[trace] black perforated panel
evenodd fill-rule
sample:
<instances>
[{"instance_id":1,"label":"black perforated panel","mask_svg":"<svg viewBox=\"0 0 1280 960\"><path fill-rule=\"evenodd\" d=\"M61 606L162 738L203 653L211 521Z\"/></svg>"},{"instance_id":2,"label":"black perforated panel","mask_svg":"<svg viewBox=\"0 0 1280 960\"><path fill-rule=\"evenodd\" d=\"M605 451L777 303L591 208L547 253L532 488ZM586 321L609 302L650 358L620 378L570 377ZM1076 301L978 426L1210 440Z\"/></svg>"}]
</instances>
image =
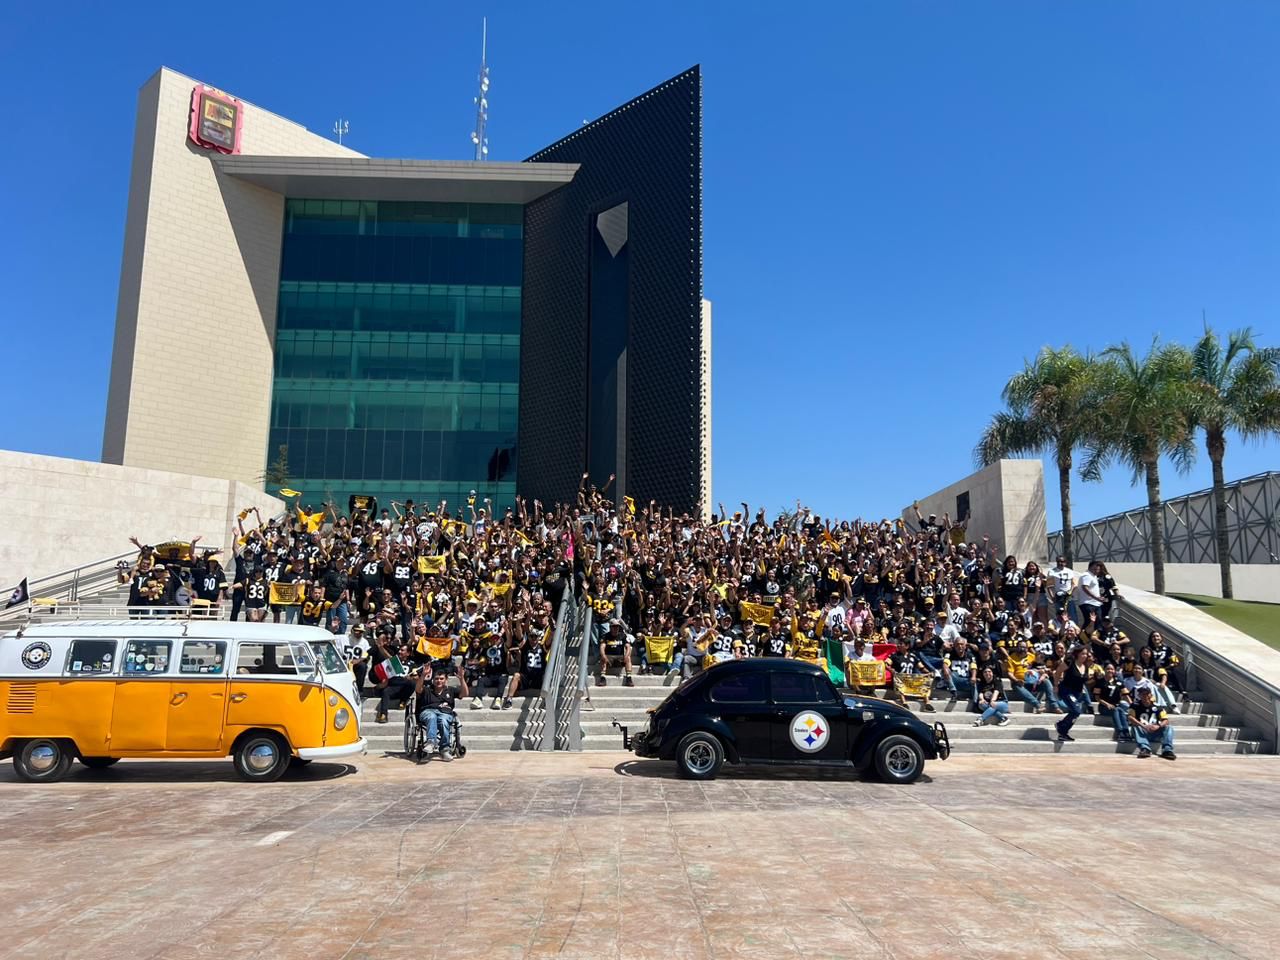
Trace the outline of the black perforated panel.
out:
<instances>
[{"instance_id":1,"label":"black perforated panel","mask_svg":"<svg viewBox=\"0 0 1280 960\"><path fill-rule=\"evenodd\" d=\"M572 183L526 207L519 428L520 492L547 502L573 499L587 456L587 428L589 244L595 214L628 201L629 300L627 341L627 493L644 503L652 498L680 510L695 510L699 496L700 446L699 398L702 281L701 230L701 89L699 68L695 66L529 158L534 161L582 164Z\"/></svg>"}]
</instances>

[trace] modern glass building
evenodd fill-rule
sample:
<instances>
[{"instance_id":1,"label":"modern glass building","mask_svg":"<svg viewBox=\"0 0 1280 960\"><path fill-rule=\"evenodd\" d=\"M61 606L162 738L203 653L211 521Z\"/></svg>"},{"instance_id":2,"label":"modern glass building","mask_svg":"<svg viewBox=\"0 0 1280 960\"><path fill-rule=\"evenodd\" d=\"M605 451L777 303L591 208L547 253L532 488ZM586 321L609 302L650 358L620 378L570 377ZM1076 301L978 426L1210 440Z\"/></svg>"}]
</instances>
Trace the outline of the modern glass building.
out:
<instances>
[{"instance_id":1,"label":"modern glass building","mask_svg":"<svg viewBox=\"0 0 1280 960\"><path fill-rule=\"evenodd\" d=\"M399 160L367 157L235 97L163 68L140 91L103 461L265 484L283 447L287 464L283 485L302 491L304 504L345 503L352 494L463 507L471 490L503 509L517 493L549 503L573 500L584 470L598 483L616 473L615 494L705 513L710 501L709 309L702 297L700 72L696 66L576 130L523 162ZM201 388L196 426L174 424L173 387L176 379Z\"/></svg>"},{"instance_id":2,"label":"modern glass building","mask_svg":"<svg viewBox=\"0 0 1280 960\"><path fill-rule=\"evenodd\" d=\"M272 459L285 448L291 485L345 503L351 494L372 494L385 504L391 499L462 504L471 489L499 504L510 504L516 491L523 213L520 205L304 199L286 200L268 455Z\"/></svg>"}]
</instances>

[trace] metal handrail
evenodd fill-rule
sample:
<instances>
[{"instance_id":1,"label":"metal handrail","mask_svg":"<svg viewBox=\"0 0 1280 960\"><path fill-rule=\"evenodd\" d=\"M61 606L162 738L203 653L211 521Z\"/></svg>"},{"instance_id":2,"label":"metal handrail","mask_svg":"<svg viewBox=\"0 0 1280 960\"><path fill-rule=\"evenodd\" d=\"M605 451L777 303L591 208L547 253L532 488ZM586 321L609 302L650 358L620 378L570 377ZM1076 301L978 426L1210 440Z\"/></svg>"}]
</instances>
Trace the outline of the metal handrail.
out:
<instances>
[{"instance_id":1,"label":"metal handrail","mask_svg":"<svg viewBox=\"0 0 1280 960\"><path fill-rule=\"evenodd\" d=\"M46 606L37 604L29 610L22 609L21 624L34 623L114 620L181 620L216 621L228 619L231 604L221 604L216 607L192 606L166 606L132 605L125 603L92 604L78 601L64 601Z\"/></svg>"},{"instance_id":2,"label":"metal handrail","mask_svg":"<svg viewBox=\"0 0 1280 960\"><path fill-rule=\"evenodd\" d=\"M555 749L555 722L560 675L563 671L565 642L569 615L574 603L571 586L562 598L551 648L549 652L539 699L541 703L541 723L533 740L533 749L541 751L551 751ZM551 727L551 737L547 737L548 719Z\"/></svg>"},{"instance_id":3,"label":"metal handrail","mask_svg":"<svg viewBox=\"0 0 1280 960\"><path fill-rule=\"evenodd\" d=\"M577 672L574 681L573 697L568 726L568 749L577 752L582 751L582 735L581 718L582 704L587 685L587 670L590 653L594 611L590 604L584 602L585 610L582 629L578 636Z\"/></svg>"},{"instance_id":4,"label":"metal handrail","mask_svg":"<svg viewBox=\"0 0 1280 960\"><path fill-rule=\"evenodd\" d=\"M1131 628L1134 636L1142 636L1156 629L1183 659L1187 687L1201 689L1216 700L1240 710L1243 725L1259 732L1272 754L1280 747L1280 688L1250 672L1219 652L1199 641L1153 614L1132 604L1125 604L1121 610L1121 621Z\"/></svg>"}]
</instances>

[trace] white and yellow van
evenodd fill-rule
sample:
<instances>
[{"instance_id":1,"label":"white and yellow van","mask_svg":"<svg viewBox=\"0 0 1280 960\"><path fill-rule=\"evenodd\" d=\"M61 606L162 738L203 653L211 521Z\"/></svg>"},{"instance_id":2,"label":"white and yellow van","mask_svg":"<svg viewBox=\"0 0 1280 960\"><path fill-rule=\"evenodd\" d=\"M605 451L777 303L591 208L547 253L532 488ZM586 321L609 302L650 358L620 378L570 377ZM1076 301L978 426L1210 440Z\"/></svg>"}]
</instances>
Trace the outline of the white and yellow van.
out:
<instances>
[{"instance_id":1,"label":"white and yellow van","mask_svg":"<svg viewBox=\"0 0 1280 960\"><path fill-rule=\"evenodd\" d=\"M337 758L364 752L367 742L360 736L360 702L353 675L327 632L317 627L217 621L121 620L38 624L0 634L0 760L12 756L18 776L29 781L56 781L66 776L76 758L91 768L107 767L122 758L214 758L231 756L240 775L248 781L275 781L293 763Z\"/></svg>"}]
</instances>

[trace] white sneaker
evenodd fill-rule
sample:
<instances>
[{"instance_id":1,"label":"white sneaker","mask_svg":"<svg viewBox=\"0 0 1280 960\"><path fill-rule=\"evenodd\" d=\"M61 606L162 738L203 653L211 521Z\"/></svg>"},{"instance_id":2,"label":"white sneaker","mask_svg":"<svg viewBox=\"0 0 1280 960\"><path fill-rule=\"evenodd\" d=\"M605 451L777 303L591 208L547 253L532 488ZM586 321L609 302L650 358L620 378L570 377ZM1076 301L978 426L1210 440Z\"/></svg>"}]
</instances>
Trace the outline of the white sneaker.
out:
<instances>
[{"instance_id":1,"label":"white sneaker","mask_svg":"<svg viewBox=\"0 0 1280 960\"><path fill-rule=\"evenodd\" d=\"M980 717L979 719L975 719L972 723L973 728L980 727L984 725Z\"/></svg>"},{"instance_id":2,"label":"white sneaker","mask_svg":"<svg viewBox=\"0 0 1280 960\"><path fill-rule=\"evenodd\" d=\"M1006 715L1005 716L1001 716L997 722L997 726L1003 727L1009 725L1011 722L1011 718Z\"/></svg>"},{"instance_id":3,"label":"white sneaker","mask_svg":"<svg viewBox=\"0 0 1280 960\"><path fill-rule=\"evenodd\" d=\"M490 707L491 710L500 710L500 704L499 697L495 696L492 701Z\"/></svg>"},{"instance_id":4,"label":"white sneaker","mask_svg":"<svg viewBox=\"0 0 1280 960\"><path fill-rule=\"evenodd\" d=\"M452 761L454 758L452 751L446 747L442 752L440 756L442 761Z\"/></svg>"},{"instance_id":5,"label":"white sneaker","mask_svg":"<svg viewBox=\"0 0 1280 960\"><path fill-rule=\"evenodd\" d=\"M470 705L470 709L475 710L479 710L483 708L482 700L478 697L474 697L476 698L472 698Z\"/></svg>"}]
</instances>

